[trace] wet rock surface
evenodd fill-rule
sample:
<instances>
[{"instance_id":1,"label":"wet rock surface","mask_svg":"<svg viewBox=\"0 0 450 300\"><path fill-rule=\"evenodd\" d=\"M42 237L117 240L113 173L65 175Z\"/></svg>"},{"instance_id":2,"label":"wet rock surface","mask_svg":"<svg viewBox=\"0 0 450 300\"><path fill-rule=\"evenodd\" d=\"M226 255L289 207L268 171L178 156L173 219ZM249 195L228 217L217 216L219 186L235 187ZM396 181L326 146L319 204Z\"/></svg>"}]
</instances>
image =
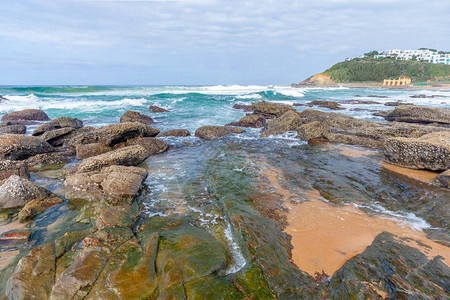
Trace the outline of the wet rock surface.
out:
<instances>
[{"instance_id":1,"label":"wet rock surface","mask_svg":"<svg viewBox=\"0 0 450 300\"><path fill-rule=\"evenodd\" d=\"M155 123L151 117L147 116L135 111L131 111L129 110L120 118L120 122L122 123L129 122L137 122L149 125L155 124Z\"/></svg>"},{"instance_id":2,"label":"wet rock surface","mask_svg":"<svg viewBox=\"0 0 450 300\"><path fill-rule=\"evenodd\" d=\"M5 121L17 121L21 120L36 121L49 121L50 119L46 113L44 111L35 109L28 109L20 111L14 112L13 112L3 115L2 119L0 120Z\"/></svg>"},{"instance_id":3,"label":"wet rock surface","mask_svg":"<svg viewBox=\"0 0 450 300\"><path fill-rule=\"evenodd\" d=\"M435 183L440 185L442 187L446 188L450 188L450 170L447 170L438 175L435 180Z\"/></svg>"},{"instance_id":4,"label":"wet rock surface","mask_svg":"<svg viewBox=\"0 0 450 300\"><path fill-rule=\"evenodd\" d=\"M242 110L246 112L250 112L253 111L252 106L252 105L235 104L234 103L233 108L236 109Z\"/></svg>"},{"instance_id":5,"label":"wet rock surface","mask_svg":"<svg viewBox=\"0 0 450 300\"><path fill-rule=\"evenodd\" d=\"M239 134L245 132L245 130L238 128L223 126L203 126L196 130L195 135L196 136L203 139L210 139L222 137L231 134Z\"/></svg>"}]
</instances>

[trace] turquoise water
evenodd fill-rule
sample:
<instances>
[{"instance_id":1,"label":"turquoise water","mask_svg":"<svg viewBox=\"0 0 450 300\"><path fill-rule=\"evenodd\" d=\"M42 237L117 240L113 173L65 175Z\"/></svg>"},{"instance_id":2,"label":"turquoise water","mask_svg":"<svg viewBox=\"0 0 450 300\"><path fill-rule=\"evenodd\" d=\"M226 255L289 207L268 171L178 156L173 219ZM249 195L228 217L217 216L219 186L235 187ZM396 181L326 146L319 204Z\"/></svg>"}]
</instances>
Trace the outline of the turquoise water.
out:
<instances>
[{"instance_id":1,"label":"turquoise water","mask_svg":"<svg viewBox=\"0 0 450 300\"><path fill-rule=\"evenodd\" d=\"M87 125L98 127L117 122L126 110L134 110L151 116L157 123L156 127L162 130L177 128L183 128L193 131L202 125L222 125L237 120L246 113L231 108L235 104L249 104L256 101L269 101L286 104L303 104L313 100L330 100L339 102L354 99L376 101L380 104L366 105L342 104L347 109L338 112L373 121L383 121L382 118L373 116L369 110L387 110L393 107L384 106L384 102L401 100L419 105L436 106L450 106L450 98L424 98L414 99L409 96L418 94L435 95L450 95L450 91L404 90L358 89L332 88L292 88L285 86L152 86L145 87L93 86L13 87L2 86L0 90L0 94L10 100L0 103L0 116L8 112L31 108L42 109L52 118L67 116L79 118ZM169 109L169 113L152 114L147 107L151 105L156 105ZM388 96L388 98L373 98L368 95ZM300 111L306 107L295 107Z\"/></svg>"}]
</instances>

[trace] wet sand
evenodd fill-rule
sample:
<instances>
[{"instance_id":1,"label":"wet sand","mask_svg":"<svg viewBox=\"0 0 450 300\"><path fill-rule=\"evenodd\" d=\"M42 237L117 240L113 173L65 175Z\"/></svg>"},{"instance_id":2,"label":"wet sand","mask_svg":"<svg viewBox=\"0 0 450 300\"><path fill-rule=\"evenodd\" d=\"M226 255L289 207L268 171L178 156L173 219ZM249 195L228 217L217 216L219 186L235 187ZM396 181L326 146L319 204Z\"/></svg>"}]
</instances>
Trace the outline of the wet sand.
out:
<instances>
[{"instance_id":1,"label":"wet sand","mask_svg":"<svg viewBox=\"0 0 450 300\"><path fill-rule=\"evenodd\" d=\"M337 149L340 153L340 154L345 156L354 158L365 157L373 155L379 154L379 152L374 150L369 149L357 146L353 146L341 144L327 144L327 148L332 149Z\"/></svg>"},{"instance_id":2,"label":"wet sand","mask_svg":"<svg viewBox=\"0 0 450 300\"><path fill-rule=\"evenodd\" d=\"M439 172L435 172L424 170L419 170L411 169L390 164L386 162L382 162L382 167L388 170L407 177L410 178L420 181L429 183L433 183L434 179L440 174Z\"/></svg>"},{"instance_id":3,"label":"wet sand","mask_svg":"<svg viewBox=\"0 0 450 300\"><path fill-rule=\"evenodd\" d=\"M372 243L376 236L385 231L392 233L401 238L410 238L407 244L420 250L430 258L440 255L444 258L444 262L448 265L450 264L450 249L427 238L424 232L415 230L400 220L394 220L382 215L375 217L369 216L359 209L351 205L341 206L330 205L322 198L317 190L306 191L301 195L295 195L281 185L279 179L281 173L267 168L263 174L286 200L285 204L289 209L287 216L288 225L284 231L292 236L292 260L300 269L313 276L317 273L325 272L330 277L351 258L361 253ZM303 199L300 203L296 204L288 199Z\"/></svg>"}]
</instances>

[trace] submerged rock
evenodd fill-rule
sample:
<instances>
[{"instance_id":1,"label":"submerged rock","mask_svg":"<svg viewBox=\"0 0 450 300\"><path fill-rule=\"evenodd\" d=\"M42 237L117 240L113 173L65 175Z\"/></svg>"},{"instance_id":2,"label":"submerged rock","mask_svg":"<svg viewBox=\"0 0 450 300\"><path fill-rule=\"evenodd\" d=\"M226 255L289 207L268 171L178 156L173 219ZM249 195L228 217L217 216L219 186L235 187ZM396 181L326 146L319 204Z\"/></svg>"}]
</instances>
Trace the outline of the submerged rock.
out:
<instances>
[{"instance_id":1,"label":"submerged rock","mask_svg":"<svg viewBox=\"0 0 450 300\"><path fill-rule=\"evenodd\" d=\"M25 220L34 218L36 216L47 209L55 205L63 203L64 201L63 199L56 197L40 197L42 198L37 198L32 200L25 205L20 211L18 215L19 220Z\"/></svg>"},{"instance_id":2,"label":"submerged rock","mask_svg":"<svg viewBox=\"0 0 450 300\"><path fill-rule=\"evenodd\" d=\"M259 114L263 115L268 118L279 117L281 116L288 111L297 111L291 106L287 105L268 102L262 101L263 102L254 103L253 102L251 107L255 114Z\"/></svg>"},{"instance_id":3,"label":"submerged rock","mask_svg":"<svg viewBox=\"0 0 450 300\"><path fill-rule=\"evenodd\" d=\"M166 109L155 105L151 105L150 107L149 105L149 109L153 112L151 113L159 113L168 112L170 111Z\"/></svg>"},{"instance_id":4,"label":"submerged rock","mask_svg":"<svg viewBox=\"0 0 450 300\"><path fill-rule=\"evenodd\" d=\"M69 117L61 117L59 118L58 118L43 124L39 126L34 130L33 135L34 136L38 136L42 135L46 132L55 130L63 128L69 128L78 129L83 127L83 123L82 121L75 118Z\"/></svg>"},{"instance_id":5,"label":"submerged rock","mask_svg":"<svg viewBox=\"0 0 450 300\"><path fill-rule=\"evenodd\" d=\"M265 126L266 124L266 118L262 115L254 114L250 114L250 115L242 117L238 122L233 122L225 125L228 126L248 127L255 128L260 128Z\"/></svg>"},{"instance_id":6,"label":"submerged rock","mask_svg":"<svg viewBox=\"0 0 450 300\"><path fill-rule=\"evenodd\" d=\"M271 135L283 134L289 131L294 131L298 129L302 125L303 121L297 111L289 110L281 116L277 118L269 120L267 124L266 128L260 137L267 137Z\"/></svg>"},{"instance_id":7,"label":"submerged rock","mask_svg":"<svg viewBox=\"0 0 450 300\"><path fill-rule=\"evenodd\" d=\"M138 122L143 124L150 125L155 124L154 120L150 117L142 114L136 111L133 111L129 110L120 118L120 122L122 123L131 122Z\"/></svg>"},{"instance_id":8,"label":"submerged rock","mask_svg":"<svg viewBox=\"0 0 450 300\"><path fill-rule=\"evenodd\" d=\"M117 165L130 166L134 166L138 165L147 159L151 154L143 147L139 145L134 145L115 150L102 154L85 159L78 165L77 170L80 172L87 172L97 170L107 166Z\"/></svg>"},{"instance_id":9,"label":"submerged rock","mask_svg":"<svg viewBox=\"0 0 450 300\"><path fill-rule=\"evenodd\" d=\"M385 118L389 121L405 122L412 123L422 123L426 124L431 123L438 123L443 124L450 125L450 108L421 107L417 106L406 105L402 105L396 107L393 111L389 112Z\"/></svg>"},{"instance_id":10,"label":"submerged rock","mask_svg":"<svg viewBox=\"0 0 450 300\"><path fill-rule=\"evenodd\" d=\"M12 112L4 115L1 120L4 121L16 121L20 120L33 121L47 121L51 119L48 116L44 111L36 109L27 109L22 111Z\"/></svg>"},{"instance_id":11,"label":"submerged rock","mask_svg":"<svg viewBox=\"0 0 450 300\"><path fill-rule=\"evenodd\" d=\"M434 183L438 184L442 187L446 188L450 188L450 170L447 170L438 175L435 179Z\"/></svg>"},{"instance_id":12,"label":"submerged rock","mask_svg":"<svg viewBox=\"0 0 450 300\"><path fill-rule=\"evenodd\" d=\"M28 180L23 178L16 175L11 175L0 187L0 210L10 209L22 207L32 200L38 198L46 198L52 195L50 192L44 188L36 185Z\"/></svg>"},{"instance_id":13,"label":"submerged rock","mask_svg":"<svg viewBox=\"0 0 450 300\"><path fill-rule=\"evenodd\" d=\"M46 153L54 151L54 149L51 145L44 141L39 138L30 136L13 134L9 134L0 136L0 159L21 160L26 159L31 156L38 154Z\"/></svg>"},{"instance_id":14,"label":"submerged rock","mask_svg":"<svg viewBox=\"0 0 450 300\"><path fill-rule=\"evenodd\" d=\"M170 130L159 133L156 137L167 137L171 136L176 137L184 137L191 136L191 134L188 130L184 129L174 129Z\"/></svg>"},{"instance_id":15,"label":"submerged rock","mask_svg":"<svg viewBox=\"0 0 450 300\"><path fill-rule=\"evenodd\" d=\"M383 104L386 106L393 106L408 105L415 105L412 103L408 103L401 101L397 101L393 102L387 102Z\"/></svg>"},{"instance_id":16,"label":"submerged rock","mask_svg":"<svg viewBox=\"0 0 450 300\"><path fill-rule=\"evenodd\" d=\"M442 132L436 132L425 135L418 138L403 138L405 137L387 139L384 144L384 153L386 161L390 163L405 167L416 169L443 170L450 169L450 131L446 131Z\"/></svg>"},{"instance_id":17,"label":"submerged rock","mask_svg":"<svg viewBox=\"0 0 450 300\"><path fill-rule=\"evenodd\" d=\"M196 130L195 135L196 136L203 139L209 139L222 137L231 134L239 134L245 132L245 130L238 128L222 126L202 126Z\"/></svg>"}]
</instances>

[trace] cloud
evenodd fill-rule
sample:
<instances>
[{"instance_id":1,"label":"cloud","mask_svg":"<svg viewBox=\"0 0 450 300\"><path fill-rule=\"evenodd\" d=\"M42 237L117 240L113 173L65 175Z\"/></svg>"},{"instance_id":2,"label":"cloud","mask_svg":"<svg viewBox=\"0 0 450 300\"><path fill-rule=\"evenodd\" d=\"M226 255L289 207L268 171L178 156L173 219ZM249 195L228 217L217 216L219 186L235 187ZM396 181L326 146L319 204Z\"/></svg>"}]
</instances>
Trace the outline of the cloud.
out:
<instances>
[{"instance_id":1,"label":"cloud","mask_svg":"<svg viewBox=\"0 0 450 300\"><path fill-rule=\"evenodd\" d=\"M254 0L240 1L235 0L159 1L25 0L21 1L3 0L0 4L2 15L0 22L0 59L9 61L7 70L0 65L0 78L8 78L5 73L20 72L29 65L29 74L35 74L34 69L52 67L61 71L56 79L48 75L46 80L72 81L85 75L86 81L100 79L102 73L108 73L108 80L115 77L115 83L123 83L129 78L143 78L141 83L154 84L257 83L288 83L302 79L320 71L343 58L358 55L372 49L429 47L450 50L449 41L443 38L450 35L450 22L446 13L450 7L450 3L432 0L425 6L417 0L362 0L357 2L348 0L297 1ZM30 82L38 79L30 75L23 75L23 81ZM112 69L120 69L122 73L114 75L109 74ZM94 65L96 74L85 70ZM61 76L69 66L71 71ZM31 66L29 60L37 62Z\"/></svg>"}]
</instances>

